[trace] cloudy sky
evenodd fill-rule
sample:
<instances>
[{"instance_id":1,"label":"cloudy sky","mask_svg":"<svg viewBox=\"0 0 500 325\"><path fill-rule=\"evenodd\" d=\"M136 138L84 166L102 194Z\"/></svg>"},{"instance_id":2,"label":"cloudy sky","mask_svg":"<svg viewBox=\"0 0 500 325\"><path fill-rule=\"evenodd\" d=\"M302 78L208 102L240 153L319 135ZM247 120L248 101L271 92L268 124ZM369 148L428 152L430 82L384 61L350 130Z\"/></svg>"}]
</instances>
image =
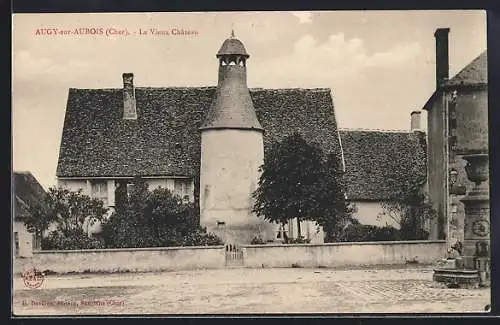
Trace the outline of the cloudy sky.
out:
<instances>
[{"instance_id":1,"label":"cloudy sky","mask_svg":"<svg viewBox=\"0 0 500 325\"><path fill-rule=\"evenodd\" d=\"M233 27L237 38L242 40L251 56L247 64L249 87L288 88L331 88L339 126L343 128L408 129L410 112L421 108L435 88L435 40L433 34L437 27L450 27L450 72L452 76L486 49L486 14L482 11L345 11L338 12L170 13L88 14L16 14L13 19L13 168L17 171L30 170L46 188L55 184L55 172L68 92L68 88L122 88L122 72L133 72L136 86L200 86L217 85L217 62L215 54ZM129 36L85 35L37 35L37 29L52 28L73 30L77 28L128 29ZM138 35L139 29L148 30L154 28L161 30L182 29L198 32L191 36L169 36Z\"/></svg>"}]
</instances>

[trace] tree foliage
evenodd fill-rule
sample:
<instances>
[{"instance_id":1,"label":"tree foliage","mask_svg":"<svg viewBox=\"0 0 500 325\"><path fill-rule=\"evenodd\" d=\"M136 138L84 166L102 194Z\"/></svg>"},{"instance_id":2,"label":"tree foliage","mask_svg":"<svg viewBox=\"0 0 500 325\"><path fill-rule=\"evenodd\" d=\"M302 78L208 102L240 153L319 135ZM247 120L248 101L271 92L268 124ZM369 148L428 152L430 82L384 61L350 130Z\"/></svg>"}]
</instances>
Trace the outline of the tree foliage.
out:
<instances>
[{"instance_id":1,"label":"tree foliage","mask_svg":"<svg viewBox=\"0 0 500 325\"><path fill-rule=\"evenodd\" d=\"M77 191L71 191L65 188L51 187L44 198L39 204L29 207L29 213L23 220L28 230L42 238L42 249L78 249L87 248L87 246L99 246L99 243L87 243L88 240L82 239L86 236L82 229L83 224L85 219L90 216L98 220L102 220L106 211L101 200L84 195L81 190ZM52 227L53 231L44 239L43 234Z\"/></svg>"},{"instance_id":2,"label":"tree foliage","mask_svg":"<svg viewBox=\"0 0 500 325\"><path fill-rule=\"evenodd\" d=\"M223 242L213 235L207 234L199 227L199 208L193 203L186 203L179 197L173 194L167 189L161 187L152 191L148 190L147 182L140 178L135 178L129 194L124 197L117 193L116 213L103 225L103 237L108 247L116 248L127 247L159 247L205 245L219 245Z\"/></svg>"},{"instance_id":3,"label":"tree foliage","mask_svg":"<svg viewBox=\"0 0 500 325\"><path fill-rule=\"evenodd\" d=\"M42 239L42 248L45 250L63 250L86 249L94 249L105 248L104 241L94 238L89 238L87 234L80 228L72 229L53 231L46 237Z\"/></svg>"},{"instance_id":4,"label":"tree foliage","mask_svg":"<svg viewBox=\"0 0 500 325\"><path fill-rule=\"evenodd\" d=\"M65 188L61 188L51 187L41 204L35 206L30 208L30 215L25 218L24 222L28 230L32 232L42 232L48 230L50 225L56 229L63 231L79 228L81 228L86 217L90 216L94 217L98 220L101 220L106 212L102 201L83 194L81 190L75 191L71 191Z\"/></svg>"},{"instance_id":5,"label":"tree foliage","mask_svg":"<svg viewBox=\"0 0 500 325\"><path fill-rule=\"evenodd\" d=\"M318 145L307 143L299 133L295 133L273 144L266 154L264 163L260 169L261 174L257 189L253 194L254 200L253 212L271 222L285 224L290 220L296 218L298 222L305 220L313 220L330 234L339 222L350 215L349 205L346 201L343 186L341 169L338 162L338 158L333 155L326 156Z\"/></svg>"}]
</instances>

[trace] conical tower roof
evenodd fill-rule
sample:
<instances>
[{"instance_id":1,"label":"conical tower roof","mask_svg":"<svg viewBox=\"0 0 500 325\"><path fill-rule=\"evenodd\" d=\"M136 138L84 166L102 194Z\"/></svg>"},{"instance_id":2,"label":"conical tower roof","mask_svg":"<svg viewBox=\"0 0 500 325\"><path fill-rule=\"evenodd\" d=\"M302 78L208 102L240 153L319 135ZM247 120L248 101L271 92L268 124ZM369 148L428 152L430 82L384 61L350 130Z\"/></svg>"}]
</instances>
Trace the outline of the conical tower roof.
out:
<instances>
[{"instance_id":1,"label":"conical tower roof","mask_svg":"<svg viewBox=\"0 0 500 325\"><path fill-rule=\"evenodd\" d=\"M257 117L247 84L246 75L246 65L219 65L219 80L215 95L204 121L200 129L246 129L261 130L263 129ZM242 56L248 58L249 56L242 42L235 38L233 32L231 37L224 41L221 48L217 54L217 57L228 55Z\"/></svg>"},{"instance_id":2,"label":"conical tower roof","mask_svg":"<svg viewBox=\"0 0 500 325\"><path fill-rule=\"evenodd\" d=\"M230 38L226 39L223 43L216 56L218 59L220 56L227 55L239 55L244 56L248 59L249 55L246 50L242 42L236 38L235 39L234 32L233 30Z\"/></svg>"}]
</instances>

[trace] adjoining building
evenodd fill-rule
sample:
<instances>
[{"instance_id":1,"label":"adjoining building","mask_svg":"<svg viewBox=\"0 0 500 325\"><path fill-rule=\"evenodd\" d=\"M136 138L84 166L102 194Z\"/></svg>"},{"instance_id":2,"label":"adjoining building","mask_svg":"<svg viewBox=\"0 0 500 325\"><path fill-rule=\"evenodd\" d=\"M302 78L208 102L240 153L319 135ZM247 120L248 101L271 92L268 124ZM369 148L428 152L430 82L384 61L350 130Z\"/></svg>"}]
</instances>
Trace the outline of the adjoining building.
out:
<instances>
[{"instance_id":1,"label":"adjoining building","mask_svg":"<svg viewBox=\"0 0 500 325\"><path fill-rule=\"evenodd\" d=\"M473 185L467 177L465 170L466 161L462 157L465 152L470 153L478 148L488 152L488 139L486 135L480 134L480 130L487 129L488 119L488 85L487 50L482 53L456 74L453 78L449 79L449 65L448 42L449 28L438 28L434 34L436 41L436 90L425 104L423 108L428 112L428 173L429 195L438 214L433 226L431 238L438 239L449 238L452 245L455 241L463 241L464 219L465 214L463 204L460 200ZM457 138L466 145L462 147L457 146Z\"/></svg>"},{"instance_id":2,"label":"adjoining building","mask_svg":"<svg viewBox=\"0 0 500 325\"><path fill-rule=\"evenodd\" d=\"M30 233L25 225L24 220L29 217L38 206L44 204L44 199L47 194L42 186L30 172L13 172L13 193L12 197L13 201L13 231L14 257L31 257L33 249L41 249L41 238L34 233Z\"/></svg>"}]
</instances>

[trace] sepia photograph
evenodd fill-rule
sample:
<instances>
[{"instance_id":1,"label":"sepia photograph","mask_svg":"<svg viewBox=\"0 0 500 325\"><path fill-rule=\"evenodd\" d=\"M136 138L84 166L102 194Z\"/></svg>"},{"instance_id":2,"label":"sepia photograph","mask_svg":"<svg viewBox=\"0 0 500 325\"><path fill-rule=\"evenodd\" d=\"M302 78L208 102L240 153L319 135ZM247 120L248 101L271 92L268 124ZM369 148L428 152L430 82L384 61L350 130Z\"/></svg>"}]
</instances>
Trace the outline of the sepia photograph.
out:
<instances>
[{"instance_id":1,"label":"sepia photograph","mask_svg":"<svg viewBox=\"0 0 500 325\"><path fill-rule=\"evenodd\" d=\"M12 15L12 168L11 191L12 309L13 316L309 314L490 313L490 192L488 130L488 70L486 12L481 10L357 11L177 12L107 13L18 13Z\"/></svg>"}]
</instances>

